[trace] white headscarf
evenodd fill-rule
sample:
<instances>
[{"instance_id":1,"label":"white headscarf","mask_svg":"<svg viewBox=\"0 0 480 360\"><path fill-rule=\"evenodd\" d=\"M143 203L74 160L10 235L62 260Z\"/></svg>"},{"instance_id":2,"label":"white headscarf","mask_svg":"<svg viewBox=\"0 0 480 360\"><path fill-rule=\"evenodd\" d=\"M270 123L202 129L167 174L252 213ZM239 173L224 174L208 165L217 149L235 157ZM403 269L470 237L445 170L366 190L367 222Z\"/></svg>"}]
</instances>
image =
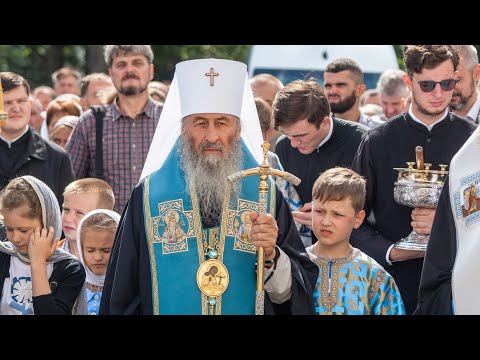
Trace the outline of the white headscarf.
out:
<instances>
[{"instance_id":1,"label":"white headscarf","mask_svg":"<svg viewBox=\"0 0 480 360\"><path fill-rule=\"evenodd\" d=\"M54 230L54 237L60 240L62 232L61 214L57 198L51 189L42 181L29 175L19 177L28 182L35 192L40 202L42 211L42 226L48 229L51 225ZM19 258L28 263L29 263L28 255L24 255L18 252L16 247L10 242L0 242L0 251ZM77 258L66 251L56 248L52 256L47 259L47 264L56 262L67 259L75 259Z\"/></svg>"},{"instance_id":2,"label":"white headscarf","mask_svg":"<svg viewBox=\"0 0 480 360\"><path fill-rule=\"evenodd\" d=\"M77 125L80 117L72 115L66 115L68 116L61 117L55 124L53 128L54 129L55 129L61 126L67 126L72 128L74 130Z\"/></svg>"},{"instance_id":3,"label":"white headscarf","mask_svg":"<svg viewBox=\"0 0 480 360\"><path fill-rule=\"evenodd\" d=\"M46 118L48 109L55 103L59 101L69 101L73 103L75 107L79 110L80 114L80 116L79 117L83 115L83 110L80 104L80 97L76 95L72 94L63 94L58 96L48 104L46 109L45 111L41 113L44 120L41 127L40 134L45 140L49 141L50 139Z\"/></svg>"},{"instance_id":4,"label":"white headscarf","mask_svg":"<svg viewBox=\"0 0 480 360\"><path fill-rule=\"evenodd\" d=\"M145 177L161 167L181 133L181 125L183 117L197 113L225 113L240 117L242 127L241 136L249 150L260 164L263 160L263 154L261 146L263 139L252 90L248 80L247 66L240 62L221 59L198 59L181 62L176 65L176 71L165 102L140 179ZM210 72L215 75L209 76Z\"/></svg>"},{"instance_id":5,"label":"white headscarf","mask_svg":"<svg viewBox=\"0 0 480 360\"><path fill-rule=\"evenodd\" d=\"M113 211L105 209L96 209L86 214L81 220L77 228L77 248L80 256L80 260L84 266L86 273L86 282L95 286L99 286L103 287L104 283L105 275L97 275L92 272L85 264L83 253L83 248L81 242L81 230L85 220L93 215L98 214L105 214L111 217L115 221L118 227L121 216L117 213Z\"/></svg>"}]
</instances>

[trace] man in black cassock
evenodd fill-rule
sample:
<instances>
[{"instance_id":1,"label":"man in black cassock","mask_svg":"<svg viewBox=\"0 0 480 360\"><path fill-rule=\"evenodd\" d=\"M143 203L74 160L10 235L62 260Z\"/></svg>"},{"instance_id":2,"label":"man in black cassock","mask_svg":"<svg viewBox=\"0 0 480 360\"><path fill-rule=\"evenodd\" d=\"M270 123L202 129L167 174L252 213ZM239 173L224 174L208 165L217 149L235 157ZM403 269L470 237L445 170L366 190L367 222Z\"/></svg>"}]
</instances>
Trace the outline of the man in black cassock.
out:
<instances>
[{"instance_id":1,"label":"man in black cassock","mask_svg":"<svg viewBox=\"0 0 480 360\"><path fill-rule=\"evenodd\" d=\"M300 80L288 83L277 95L273 105L273 115L275 126L287 136L277 144L276 152L284 169L300 178L302 182L296 188L303 205L301 212L293 212L294 220L309 227L312 223L311 210L312 192L313 184L321 173L336 166L350 167L361 140L366 136L369 128L360 124L335 118L330 115L331 111L329 103L323 90L319 84L313 81L305 81ZM317 242L316 238L312 231L312 243Z\"/></svg>"},{"instance_id":2,"label":"man in black cassock","mask_svg":"<svg viewBox=\"0 0 480 360\"><path fill-rule=\"evenodd\" d=\"M314 314L313 292L319 269L308 258L292 218L291 212L282 195L270 180L267 209L274 215L257 215L259 176L244 178L230 188L226 177L234 172L257 166L262 155L261 148L251 147L249 143L261 145L262 136L245 65L234 61L213 59L187 61L177 64L175 76L144 167L140 183L135 187L124 212L117 232L105 280L99 314L255 314L255 276L256 245L265 248L265 314ZM185 235L165 241L161 238L167 225L167 218L178 223ZM243 215L247 210L253 225L248 237L238 236ZM241 153L239 163L229 161ZM230 163L239 164L240 168L228 167Z\"/></svg>"},{"instance_id":3,"label":"man in black cassock","mask_svg":"<svg viewBox=\"0 0 480 360\"><path fill-rule=\"evenodd\" d=\"M410 234L413 228L418 234L429 234L432 226L435 209L411 208L396 203L393 196L394 183L397 179L398 173L394 168L406 168L406 161L415 161L415 147L423 146L425 162L432 163L432 169L438 168L438 164L450 164L451 160L475 129L468 121L448 111L448 107L456 81L459 58L457 51L448 45L409 45L404 48L403 58L407 71L404 80L412 94L412 103L408 111L389 120L377 128L370 131L368 135L362 142L354 161L353 169L367 178L367 195L365 209L368 217L373 212L372 220L364 222L360 228L352 232L351 244L370 255L392 275L398 286L408 314L412 314L417 304L419 284L423 261L424 251L406 250L394 248L394 243Z\"/></svg>"}]
</instances>

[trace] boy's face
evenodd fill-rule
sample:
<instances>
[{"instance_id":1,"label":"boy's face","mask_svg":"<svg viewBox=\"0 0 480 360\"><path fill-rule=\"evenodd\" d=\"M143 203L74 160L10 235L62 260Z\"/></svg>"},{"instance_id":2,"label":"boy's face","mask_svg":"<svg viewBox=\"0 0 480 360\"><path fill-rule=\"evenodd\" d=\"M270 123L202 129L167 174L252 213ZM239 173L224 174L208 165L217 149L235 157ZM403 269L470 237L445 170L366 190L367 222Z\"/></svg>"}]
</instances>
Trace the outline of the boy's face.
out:
<instances>
[{"instance_id":1,"label":"boy's face","mask_svg":"<svg viewBox=\"0 0 480 360\"><path fill-rule=\"evenodd\" d=\"M77 228L80 221L87 213L98 208L99 202L99 193L91 192L93 193L72 194L64 196L64 200L62 214L62 223L63 231L67 239L72 240L76 240L77 236Z\"/></svg>"},{"instance_id":2,"label":"boy's face","mask_svg":"<svg viewBox=\"0 0 480 360\"><path fill-rule=\"evenodd\" d=\"M82 249L85 265L96 275L105 275L112 248L115 235L115 229L102 231L94 230L87 230L82 234Z\"/></svg>"},{"instance_id":3,"label":"boy's face","mask_svg":"<svg viewBox=\"0 0 480 360\"><path fill-rule=\"evenodd\" d=\"M334 247L341 247L348 244L352 230L359 227L363 222L365 215L364 209L357 213L354 210L350 197L339 201L331 201L321 202L317 199L313 199L312 204L312 226L314 233L318 240L323 246Z\"/></svg>"}]
</instances>

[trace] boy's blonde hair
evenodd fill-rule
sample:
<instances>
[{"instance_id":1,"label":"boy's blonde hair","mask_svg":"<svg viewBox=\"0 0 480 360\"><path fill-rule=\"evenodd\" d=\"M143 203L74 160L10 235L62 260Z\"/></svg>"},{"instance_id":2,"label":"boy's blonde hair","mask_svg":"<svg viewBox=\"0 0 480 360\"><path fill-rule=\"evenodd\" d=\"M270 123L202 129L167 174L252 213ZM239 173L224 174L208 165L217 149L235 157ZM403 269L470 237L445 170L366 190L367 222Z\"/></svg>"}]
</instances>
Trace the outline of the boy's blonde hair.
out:
<instances>
[{"instance_id":1,"label":"boy's blonde hair","mask_svg":"<svg viewBox=\"0 0 480 360\"><path fill-rule=\"evenodd\" d=\"M107 214L103 213L98 213L92 215L85 220L82 226L80 233L81 239L83 239L84 233L90 230L97 231L111 231L116 232L117 227L117 223L112 217Z\"/></svg>"},{"instance_id":2,"label":"boy's blonde hair","mask_svg":"<svg viewBox=\"0 0 480 360\"><path fill-rule=\"evenodd\" d=\"M99 201L98 208L113 210L115 202L115 199L113 191L109 184L103 180L95 178L85 178L74 181L67 186L64 191L63 196L70 195L74 195L88 193L98 193L99 197Z\"/></svg>"},{"instance_id":3,"label":"boy's blonde hair","mask_svg":"<svg viewBox=\"0 0 480 360\"><path fill-rule=\"evenodd\" d=\"M366 183L364 178L349 168L335 167L324 172L318 177L313 186L312 195L313 199L318 200L321 202L330 201L340 201L350 197L352 205L356 213L363 210L365 201L366 191Z\"/></svg>"}]
</instances>

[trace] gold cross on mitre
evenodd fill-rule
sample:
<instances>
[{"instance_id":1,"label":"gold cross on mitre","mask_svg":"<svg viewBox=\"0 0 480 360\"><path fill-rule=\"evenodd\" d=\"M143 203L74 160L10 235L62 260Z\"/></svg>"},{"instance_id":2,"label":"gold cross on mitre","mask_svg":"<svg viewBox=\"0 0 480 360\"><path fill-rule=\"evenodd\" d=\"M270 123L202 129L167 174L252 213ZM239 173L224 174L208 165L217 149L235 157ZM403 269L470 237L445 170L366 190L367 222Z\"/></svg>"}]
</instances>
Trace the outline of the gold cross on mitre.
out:
<instances>
[{"instance_id":1,"label":"gold cross on mitre","mask_svg":"<svg viewBox=\"0 0 480 360\"><path fill-rule=\"evenodd\" d=\"M219 74L214 72L214 68L210 68L210 72L209 73L205 73L205 76L209 76L210 78L210 86L214 86L214 78L215 76L219 76Z\"/></svg>"}]
</instances>

